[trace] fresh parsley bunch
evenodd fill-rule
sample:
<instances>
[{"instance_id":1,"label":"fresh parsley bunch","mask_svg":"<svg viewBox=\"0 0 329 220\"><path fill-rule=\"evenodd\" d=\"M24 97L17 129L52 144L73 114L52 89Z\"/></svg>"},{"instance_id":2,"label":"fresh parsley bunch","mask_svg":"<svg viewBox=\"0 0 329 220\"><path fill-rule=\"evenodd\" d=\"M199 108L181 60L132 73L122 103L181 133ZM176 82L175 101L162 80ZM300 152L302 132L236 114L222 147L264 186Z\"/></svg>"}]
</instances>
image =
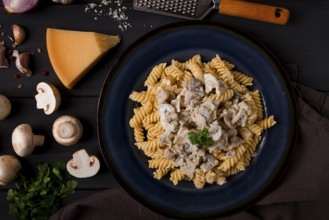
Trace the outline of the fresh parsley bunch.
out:
<instances>
[{"instance_id":1,"label":"fresh parsley bunch","mask_svg":"<svg viewBox=\"0 0 329 220\"><path fill-rule=\"evenodd\" d=\"M207 148L207 147L211 147L213 144L213 140L209 136L209 132L207 128L202 129L204 130L197 130L197 132L190 132L188 133L188 137L192 144L193 144Z\"/></svg>"},{"instance_id":2,"label":"fresh parsley bunch","mask_svg":"<svg viewBox=\"0 0 329 220\"><path fill-rule=\"evenodd\" d=\"M19 219L26 220L26 219L37 220L49 219L50 215L56 212L60 207L60 203L61 199L73 193L77 185L77 183L70 175L66 170L65 163L57 161L51 167L48 163L39 164L37 165L38 172L34 180L23 175L20 176L15 184L15 189L9 189L7 193L7 199L9 203L9 213Z\"/></svg>"}]
</instances>

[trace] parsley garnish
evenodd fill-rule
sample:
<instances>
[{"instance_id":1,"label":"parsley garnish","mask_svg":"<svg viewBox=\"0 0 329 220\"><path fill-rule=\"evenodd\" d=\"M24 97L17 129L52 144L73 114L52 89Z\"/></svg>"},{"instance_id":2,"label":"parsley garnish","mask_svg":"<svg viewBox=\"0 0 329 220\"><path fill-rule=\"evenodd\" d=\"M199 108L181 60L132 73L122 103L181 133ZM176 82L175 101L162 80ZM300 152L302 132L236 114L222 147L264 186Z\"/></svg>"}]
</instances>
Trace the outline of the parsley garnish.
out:
<instances>
[{"instance_id":1,"label":"parsley garnish","mask_svg":"<svg viewBox=\"0 0 329 220\"><path fill-rule=\"evenodd\" d=\"M9 203L9 213L19 219L27 219L38 220L49 219L50 215L56 212L60 207L60 203L61 199L73 193L77 185L77 183L66 170L65 163L56 161L52 167L48 163L38 164L38 172L35 179L29 178L21 174L17 181L15 183L15 189L9 189L7 193L7 199Z\"/></svg>"},{"instance_id":2,"label":"parsley garnish","mask_svg":"<svg viewBox=\"0 0 329 220\"><path fill-rule=\"evenodd\" d=\"M209 132L207 128L202 129L204 130L199 130L198 128L197 132L190 132L188 133L188 137L192 144L198 145L206 148L212 146L213 142L213 140L209 136Z\"/></svg>"}]
</instances>

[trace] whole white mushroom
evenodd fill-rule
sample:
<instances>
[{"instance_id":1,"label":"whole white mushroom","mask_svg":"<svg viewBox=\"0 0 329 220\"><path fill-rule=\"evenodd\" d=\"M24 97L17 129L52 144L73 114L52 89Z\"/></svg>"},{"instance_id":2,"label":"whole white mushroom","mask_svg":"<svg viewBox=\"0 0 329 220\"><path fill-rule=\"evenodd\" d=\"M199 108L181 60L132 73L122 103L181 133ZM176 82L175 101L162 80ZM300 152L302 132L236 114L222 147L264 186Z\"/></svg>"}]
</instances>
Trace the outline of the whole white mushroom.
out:
<instances>
[{"instance_id":1,"label":"whole white mushroom","mask_svg":"<svg viewBox=\"0 0 329 220\"><path fill-rule=\"evenodd\" d=\"M11 110L11 103L9 99L5 96L0 94L0 120L3 120L4 119L10 114Z\"/></svg>"},{"instance_id":2,"label":"whole white mushroom","mask_svg":"<svg viewBox=\"0 0 329 220\"><path fill-rule=\"evenodd\" d=\"M17 158L13 156L9 155L2 155L4 156L0 156L0 186L2 185L6 185L12 182L16 177L18 173L21 169L22 168L21 164Z\"/></svg>"},{"instance_id":3,"label":"whole white mushroom","mask_svg":"<svg viewBox=\"0 0 329 220\"><path fill-rule=\"evenodd\" d=\"M15 128L12 134L12 143L14 150L19 156L24 157L32 153L35 147L38 146L42 146L44 143L45 137L42 135L34 135L31 126L28 124L21 124Z\"/></svg>"},{"instance_id":4,"label":"whole white mushroom","mask_svg":"<svg viewBox=\"0 0 329 220\"><path fill-rule=\"evenodd\" d=\"M83 132L83 127L81 123L78 119L78 118L68 115L63 115L56 119L52 127L52 133L55 140L60 144L66 146L70 146L75 144L79 141L82 136Z\"/></svg>"}]
</instances>

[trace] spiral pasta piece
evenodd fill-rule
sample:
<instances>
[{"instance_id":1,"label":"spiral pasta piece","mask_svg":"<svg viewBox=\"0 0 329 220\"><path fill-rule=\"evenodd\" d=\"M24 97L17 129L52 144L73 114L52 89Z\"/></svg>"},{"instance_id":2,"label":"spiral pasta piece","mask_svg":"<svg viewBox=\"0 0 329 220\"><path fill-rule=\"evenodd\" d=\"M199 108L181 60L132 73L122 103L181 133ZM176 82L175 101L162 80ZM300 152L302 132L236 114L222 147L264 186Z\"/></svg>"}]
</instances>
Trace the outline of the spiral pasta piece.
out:
<instances>
[{"instance_id":1,"label":"spiral pasta piece","mask_svg":"<svg viewBox=\"0 0 329 220\"><path fill-rule=\"evenodd\" d=\"M255 134L255 135L260 136L263 130L263 126L262 128L259 124L251 124L253 125L249 125L248 128L249 130Z\"/></svg>"},{"instance_id":2,"label":"spiral pasta piece","mask_svg":"<svg viewBox=\"0 0 329 220\"><path fill-rule=\"evenodd\" d=\"M192 62L188 62L186 66L187 69L191 71L191 72L194 77L202 82L204 82L204 76L202 68L196 63Z\"/></svg>"},{"instance_id":3,"label":"spiral pasta piece","mask_svg":"<svg viewBox=\"0 0 329 220\"><path fill-rule=\"evenodd\" d=\"M264 116L263 115L263 107L260 94L259 90L255 90L255 91L250 92L250 94L253 99L254 100L257 111L257 120L261 120Z\"/></svg>"},{"instance_id":4,"label":"spiral pasta piece","mask_svg":"<svg viewBox=\"0 0 329 220\"><path fill-rule=\"evenodd\" d=\"M184 179L184 175L181 171L180 169L174 169L170 174L170 180L172 181L174 185L175 185L179 184L177 183L183 180Z\"/></svg>"},{"instance_id":5,"label":"spiral pasta piece","mask_svg":"<svg viewBox=\"0 0 329 220\"><path fill-rule=\"evenodd\" d=\"M149 167L152 168L156 168L169 169L169 168L173 169L174 167L173 161L169 159L163 158L157 158L149 160Z\"/></svg>"},{"instance_id":6,"label":"spiral pasta piece","mask_svg":"<svg viewBox=\"0 0 329 220\"><path fill-rule=\"evenodd\" d=\"M203 188L206 182L205 179L205 175L202 171L201 169L196 169L195 171L195 175L193 181L196 188L199 189Z\"/></svg>"},{"instance_id":7,"label":"spiral pasta piece","mask_svg":"<svg viewBox=\"0 0 329 220\"><path fill-rule=\"evenodd\" d=\"M132 128L134 128L134 135L136 142L143 142L145 138L143 128L140 126L136 126Z\"/></svg>"},{"instance_id":8,"label":"spiral pasta piece","mask_svg":"<svg viewBox=\"0 0 329 220\"><path fill-rule=\"evenodd\" d=\"M179 68L173 65L171 65L165 68L165 74L167 77L170 76L174 77L174 78L179 80L181 78L184 76L184 72Z\"/></svg>"},{"instance_id":9,"label":"spiral pasta piece","mask_svg":"<svg viewBox=\"0 0 329 220\"><path fill-rule=\"evenodd\" d=\"M211 64L211 67L215 68L221 77L226 83L234 81L234 78L228 67L225 64L221 58L217 55L211 61L210 66Z\"/></svg>"},{"instance_id":10,"label":"spiral pasta piece","mask_svg":"<svg viewBox=\"0 0 329 220\"><path fill-rule=\"evenodd\" d=\"M189 63L195 63L199 65L201 67L203 67L203 64L201 56L198 54L196 55L195 55L190 59L186 62Z\"/></svg>"},{"instance_id":11,"label":"spiral pasta piece","mask_svg":"<svg viewBox=\"0 0 329 220\"><path fill-rule=\"evenodd\" d=\"M159 179L159 180L168 173L170 173L168 172L172 169L168 168L158 168L160 169L156 169L156 170L153 174L155 179Z\"/></svg>"},{"instance_id":12,"label":"spiral pasta piece","mask_svg":"<svg viewBox=\"0 0 329 220\"><path fill-rule=\"evenodd\" d=\"M182 70L186 70L186 62L180 62L176 60L172 60L171 63L171 65L175 66L181 69Z\"/></svg>"},{"instance_id":13,"label":"spiral pasta piece","mask_svg":"<svg viewBox=\"0 0 329 220\"><path fill-rule=\"evenodd\" d=\"M211 67L210 64L211 63L206 63L203 68L204 73L207 74L211 74L217 78L219 78L219 76L216 71L216 70Z\"/></svg>"},{"instance_id":14,"label":"spiral pasta piece","mask_svg":"<svg viewBox=\"0 0 329 220\"><path fill-rule=\"evenodd\" d=\"M144 150L155 151L161 147L162 145L160 141L161 140L156 139L152 141L150 141L138 142L134 144L138 147L138 149Z\"/></svg>"},{"instance_id":15,"label":"spiral pasta piece","mask_svg":"<svg viewBox=\"0 0 329 220\"><path fill-rule=\"evenodd\" d=\"M246 75L238 71L232 71L232 74L235 80L241 84L247 86L249 86L253 85L253 78Z\"/></svg>"},{"instance_id":16,"label":"spiral pasta piece","mask_svg":"<svg viewBox=\"0 0 329 220\"><path fill-rule=\"evenodd\" d=\"M151 87L155 85L156 83L160 78L166 66L166 63L163 63L156 65L152 70L147 78L145 82L145 86Z\"/></svg>"},{"instance_id":17,"label":"spiral pasta piece","mask_svg":"<svg viewBox=\"0 0 329 220\"><path fill-rule=\"evenodd\" d=\"M154 101L155 97L154 94L144 91L142 92L137 92L133 91L130 95L129 98L134 101L142 103Z\"/></svg>"},{"instance_id":18,"label":"spiral pasta piece","mask_svg":"<svg viewBox=\"0 0 329 220\"><path fill-rule=\"evenodd\" d=\"M265 130L275 125L276 123L275 119L274 121L274 116L272 115L267 118L259 122L259 126L264 130Z\"/></svg>"},{"instance_id":19,"label":"spiral pasta piece","mask_svg":"<svg viewBox=\"0 0 329 220\"><path fill-rule=\"evenodd\" d=\"M216 173L211 170L210 170L206 172L205 177L205 181L210 184L214 183L215 182L216 182L218 177L217 177Z\"/></svg>"},{"instance_id":20,"label":"spiral pasta piece","mask_svg":"<svg viewBox=\"0 0 329 220\"><path fill-rule=\"evenodd\" d=\"M158 122L160 119L158 112L159 111L155 111L153 112L149 113L151 114L146 115L142 122L143 122L143 125L147 124L154 123Z\"/></svg>"},{"instance_id":21,"label":"spiral pasta piece","mask_svg":"<svg viewBox=\"0 0 329 220\"><path fill-rule=\"evenodd\" d=\"M142 106L143 107L137 108L135 109L135 113L133 117L131 118L129 123L132 128L137 126L141 124L142 124L143 119L152 111L152 104L149 102Z\"/></svg>"},{"instance_id":22,"label":"spiral pasta piece","mask_svg":"<svg viewBox=\"0 0 329 220\"><path fill-rule=\"evenodd\" d=\"M226 171L233 167L239 160L245 151L246 150L244 146L245 145L240 145L235 149L235 153L234 156L227 159L223 161L223 162L219 167L219 169L225 172Z\"/></svg>"},{"instance_id":23,"label":"spiral pasta piece","mask_svg":"<svg viewBox=\"0 0 329 220\"><path fill-rule=\"evenodd\" d=\"M226 60L223 60L223 62L228 69L231 70L235 68L235 65Z\"/></svg>"},{"instance_id":24,"label":"spiral pasta piece","mask_svg":"<svg viewBox=\"0 0 329 220\"><path fill-rule=\"evenodd\" d=\"M219 103L225 102L231 99L234 95L234 91L229 89L227 90L226 90L222 93L220 95L212 94L202 100L204 101L209 100L216 101L221 102Z\"/></svg>"},{"instance_id":25,"label":"spiral pasta piece","mask_svg":"<svg viewBox=\"0 0 329 220\"><path fill-rule=\"evenodd\" d=\"M156 137L162 134L164 130L160 122L157 122L155 125L148 130L148 134L151 136Z\"/></svg>"},{"instance_id":26,"label":"spiral pasta piece","mask_svg":"<svg viewBox=\"0 0 329 220\"><path fill-rule=\"evenodd\" d=\"M179 81L179 86L182 87L185 81L186 81L192 78L193 76L190 72L186 71L185 71L183 76Z\"/></svg>"},{"instance_id":27,"label":"spiral pasta piece","mask_svg":"<svg viewBox=\"0 0 329 220\"><path fill-rule=\"evenodd\" d=\"M233 80L228 80L224 78L225 83L227 84L229 88L233 90L243 94L247 92L248 90L245 86L238 83L237 81Z\"/></svg>"}]
</instances>

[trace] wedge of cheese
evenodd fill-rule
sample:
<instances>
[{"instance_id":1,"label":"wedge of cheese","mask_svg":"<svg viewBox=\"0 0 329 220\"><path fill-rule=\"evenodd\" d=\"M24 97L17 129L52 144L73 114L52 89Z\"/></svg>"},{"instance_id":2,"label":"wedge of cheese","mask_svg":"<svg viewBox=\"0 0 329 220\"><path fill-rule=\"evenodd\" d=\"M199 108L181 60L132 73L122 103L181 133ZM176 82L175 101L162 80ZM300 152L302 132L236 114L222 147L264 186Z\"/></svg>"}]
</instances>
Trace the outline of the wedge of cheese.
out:
<instances>
[{"instance_id":1,"label":"wedge of cheese","mask_svg":"<svg viewBox=\"0 0 329 220\"><path fill-rule=\"evenodd\" d=\"M120 42L120 37L118 36L107 35L93 32L86 32L66 30L48 28L47 30L46 37L47 49L50 61L56 74L62 83L69 89L70 89L94 66L106 52L115 46Z\"/></svg>"}]
</instances>

